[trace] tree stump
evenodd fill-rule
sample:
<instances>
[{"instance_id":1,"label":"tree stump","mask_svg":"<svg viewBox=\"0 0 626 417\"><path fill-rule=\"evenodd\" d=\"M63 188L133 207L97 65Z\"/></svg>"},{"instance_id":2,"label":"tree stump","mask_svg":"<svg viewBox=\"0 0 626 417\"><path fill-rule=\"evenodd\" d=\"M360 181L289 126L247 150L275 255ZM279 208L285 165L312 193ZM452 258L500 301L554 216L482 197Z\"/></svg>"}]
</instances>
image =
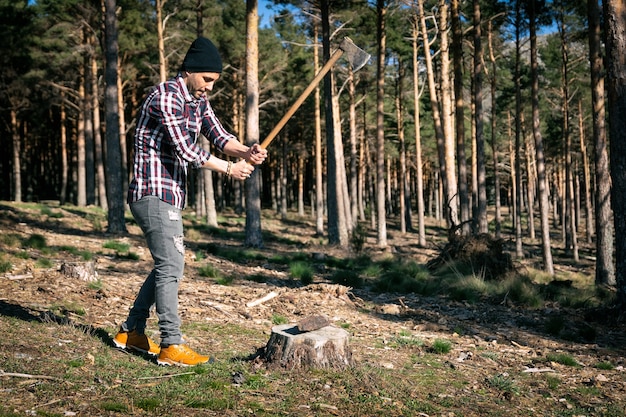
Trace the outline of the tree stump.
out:
<instances>
[{"instance_id":1,"label":"tree stump","mask_svg":"<svg viewBox=\"0 0 626 417\"><path fill-rule=\"evenodd\" d=\"M80 279L84 281L90 282L94 282L98 280L98 275L96 271L95 263L93 260L88 262L66 262L62 263L59 269L60 273L68 277L73 278Z\"/></svg>"},{"instance_id":2,"label":"tree stump","mask_svg":"<svg viewBox=\"0 0 626 417\"><path fill-rule=\"evenodd\" d=\"M308 367L327 368L337 368L342 369L352 365L352 356L348 341L348 332L343 329L332 326L326 326L313 331L301 332L297 325L287 324L274 326L269 340L261 357L270 365L278 366L291 369Z\"/></svg>"}]
</instances>

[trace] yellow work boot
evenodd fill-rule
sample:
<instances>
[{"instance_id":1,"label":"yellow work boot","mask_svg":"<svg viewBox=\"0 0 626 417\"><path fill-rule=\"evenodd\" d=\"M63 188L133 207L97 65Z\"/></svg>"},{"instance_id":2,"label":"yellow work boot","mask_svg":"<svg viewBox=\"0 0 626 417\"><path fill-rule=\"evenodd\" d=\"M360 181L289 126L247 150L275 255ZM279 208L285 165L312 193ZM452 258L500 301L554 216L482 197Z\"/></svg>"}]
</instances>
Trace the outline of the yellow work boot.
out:
<instances>
[{"instance_id":1,"label":"yellow work boot","mask_svg":"<svg viewBox=\"0 0 626 417\"><path fill-rule=\"evenodd\" d=\"M161 348L160 354L157 359L157 363L160 365L164 365L168 366L172 365L181 366L192 366L209 362L211 358L197 353L185 344L179 344Z\"/></svg>"},{"instance_id":2,"label":"yellow work boot","mask_svg":"<svg viewBox=\"0 0 626 417\"><path fill-rule=\"evenodd\" d=\"M135 330L128 332L120 330L114 338L113 342L115 346L122 349L126 349L138 351L154 356L159 355L161 348L145 334L140 334Z\"/></svg>"}]
</instances>

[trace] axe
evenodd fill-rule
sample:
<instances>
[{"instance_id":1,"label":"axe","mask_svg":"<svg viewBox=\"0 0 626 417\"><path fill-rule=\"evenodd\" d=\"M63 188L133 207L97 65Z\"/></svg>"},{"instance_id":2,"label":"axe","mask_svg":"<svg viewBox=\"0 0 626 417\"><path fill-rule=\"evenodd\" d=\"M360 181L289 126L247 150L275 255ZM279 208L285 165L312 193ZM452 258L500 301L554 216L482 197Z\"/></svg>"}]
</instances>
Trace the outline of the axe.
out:
<instances>
[{"instance_id":1,"label":"axe","mask_svg":"<svg viewBox=\"0 0 626 417\"><path fill-rule=\"evenodd\" d=\"M321 80L342 55L345 54L352 67L353 71L355 72L362 68L369 60L371 56L363 50L356 46L350 38L345 37L337 49L296 101L260 145L261 147L266 148L278 134L285 125Z\"/></svg>"}]
</instances>

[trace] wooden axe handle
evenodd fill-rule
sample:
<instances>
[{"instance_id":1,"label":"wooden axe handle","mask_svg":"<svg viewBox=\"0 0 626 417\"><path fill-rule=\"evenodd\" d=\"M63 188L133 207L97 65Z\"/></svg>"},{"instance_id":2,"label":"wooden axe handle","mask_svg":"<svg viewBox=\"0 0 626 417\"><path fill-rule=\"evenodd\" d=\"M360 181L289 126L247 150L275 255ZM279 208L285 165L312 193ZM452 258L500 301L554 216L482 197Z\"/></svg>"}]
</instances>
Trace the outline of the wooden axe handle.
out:
<instances>
[{"instance_id":1,"label":"wooden axe handle","mask_svg":"<svg viewBox=\"0 0 626 417\"><path fill-rule=\"evenodd\" d=\"M308 86L296 101L263 141L260 146L263 148L267 148L272 141L278 134L288 121L298 109L325 75L341 56L343 53L343 49L337 49Z\"/></svg>"}]
</instances>

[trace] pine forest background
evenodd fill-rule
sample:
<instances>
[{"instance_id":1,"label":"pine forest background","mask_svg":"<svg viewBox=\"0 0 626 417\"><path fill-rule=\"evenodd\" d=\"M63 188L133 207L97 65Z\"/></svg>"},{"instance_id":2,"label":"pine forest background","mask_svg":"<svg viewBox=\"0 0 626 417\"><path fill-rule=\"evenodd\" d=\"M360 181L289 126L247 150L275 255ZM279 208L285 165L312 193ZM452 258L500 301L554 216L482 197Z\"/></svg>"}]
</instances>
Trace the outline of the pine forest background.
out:
<instances>
[{"instance_id":1,"label":"pine forest background","mask_svg":"<svg viewBox=\"0 0 626 417\"><path fill-rule=\"evenodd\" d=\"M595 247L596 285L616 287L618 304L626 307L626 247L617 237L626 229L624 198L624 86L625 7L620 1L586 2L582 0L520 1L473 0L279 1L272 4L271 15L259 26L259 13L268 14L255 1L147 0L0 0L0 118L0 199L20 202L52 200L78 206L97 205L109 211L109 232L124 231L125 192L131 172L133 134L140 102L151 86L175 74L191 41L199 35L210 37L220 49L225 69L209 99L225 126L246 143L260 142L271 131L346 35L373 57L356 73L341 59L270 145L270 157L254 181L240 183L216 174L194 172L190 177L188 207L210 224L217 224L217 213L229 207L246 216L246 244L260 246L258 212L267 208L285 216L289 212L316 218L318 233L328 238L328 243L347 247L363 229L375 232L377 247L386 248L388 221L400 233L414 233L418 244L426 246L425 217L438 220L453 237L487 234L510 241L515 257L537 256L547 273L554 273L552 253L556 247L577 261L581 242ZM540 241L540 251L528 254L523 244Z\"/></svg>"}]
</instances>

